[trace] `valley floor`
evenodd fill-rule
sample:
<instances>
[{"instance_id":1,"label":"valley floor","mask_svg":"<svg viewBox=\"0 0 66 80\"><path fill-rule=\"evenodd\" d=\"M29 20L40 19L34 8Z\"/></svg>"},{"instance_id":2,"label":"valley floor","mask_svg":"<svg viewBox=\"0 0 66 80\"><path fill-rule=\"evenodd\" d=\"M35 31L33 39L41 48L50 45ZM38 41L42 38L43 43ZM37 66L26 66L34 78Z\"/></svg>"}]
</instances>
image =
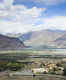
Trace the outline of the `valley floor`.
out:
<instances>
[{"instance_id":1,"label":"valley floor","mask_svg":"<svg viewBox=\"0 0 66 80\"><path fill-rule=\"evenodd\" d=\"M66 80L66 77L64 76L63 75L64 69L63 71L64 67L66 71L66 50L64 49L62 50L41 50L43 51L37 50L30 50L14 51L0 51L0 71L1 69L0 74L0 80ZM36 69L34 70L39 69L40 69L40 73L41 71L40 67L41 68L47 69L46 68L49 70L47 74L41 73L42 74L32 72L35 74L31 75L27 75L23 76L25 75L10 76L11 73L15 70L16 70L15 73L19 71L19 68L21 68L21 70ZM61 68L61 70L58 69ZM59 72L60 70L60 73L58 73ZM57 71L57 74L56 73ZM65 74L66 76L66 73Z\"/></svg>"},{"instance_id":2,"label":"valley floor","mask_svg":"<svg viewBox=\"0 0 66 80\"><path fill-rule=\"evenodd\" d=\"M65 76L57 76L57 75L47 75L47 74L45 74L41 76L14 76L14 77L9 77L7 74L7 73L3 72L3 73L0 73L0 80L66 80L66 77ZM4 73L4 74L3 74Z\"/></svg>"}]
</instances>

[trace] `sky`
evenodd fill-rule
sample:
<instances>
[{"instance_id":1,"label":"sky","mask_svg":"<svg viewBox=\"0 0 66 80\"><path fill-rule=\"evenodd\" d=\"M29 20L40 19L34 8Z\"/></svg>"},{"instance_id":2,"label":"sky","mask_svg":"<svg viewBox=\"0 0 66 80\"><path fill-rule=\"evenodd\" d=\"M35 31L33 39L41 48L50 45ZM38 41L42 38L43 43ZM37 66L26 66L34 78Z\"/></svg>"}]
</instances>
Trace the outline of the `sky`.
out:
<instances>
[{"instance_id":1,"label":"sky","mask_svg":"<svg viewBox=\"0 0 66 80\"><path fill-rule=\"evenodd\" d=\"M53 30L55 29L66 30L66 0L0 0L0 33L25 33L30 31L34 31L46 29L53 29Z\"/></svg>"}]
</instances>

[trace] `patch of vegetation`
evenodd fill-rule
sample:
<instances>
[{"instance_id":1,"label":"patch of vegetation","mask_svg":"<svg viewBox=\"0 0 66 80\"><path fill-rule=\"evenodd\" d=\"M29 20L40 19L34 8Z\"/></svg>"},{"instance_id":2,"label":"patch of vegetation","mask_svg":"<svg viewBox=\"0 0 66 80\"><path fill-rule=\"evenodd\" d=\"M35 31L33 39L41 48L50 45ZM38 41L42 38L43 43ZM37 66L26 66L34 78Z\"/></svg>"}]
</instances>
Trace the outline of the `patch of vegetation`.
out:
<instances>
[{"instance_id":1,"label":"patch of vegetation","mask_svg":"<svg viewBox=\"0 0 66 80\"><path fill-rule=\"evenodd\" d=\"M8 69L11 70L16 71L22 69L20 68L24 68L24 64L18 63L12 62L14 63L11 62L7 64Z\"/></svg>"},{"instance_id":2,"label":"patch of vegetation","mask_svg":"<svg viewBox=\"0 0 66 80\"><path fill-rule=\"evenodd\" d=\"M26 66L22 63L11 62L5 63L7 62L3 62L1 63L0 64L0 71L11 70L12 71L16 71L21 69L25 67Z\"/></svg>"},{"instance_id":3,"label":"patch of vegetation","mask_svg":"<svg viewBox=\"0 0 66 80\"><path fill-rule=\"evenodd\" d=\"M62 75L66 76L66 65L64 68L64 74Z\"/></svg>"}]
</instances>

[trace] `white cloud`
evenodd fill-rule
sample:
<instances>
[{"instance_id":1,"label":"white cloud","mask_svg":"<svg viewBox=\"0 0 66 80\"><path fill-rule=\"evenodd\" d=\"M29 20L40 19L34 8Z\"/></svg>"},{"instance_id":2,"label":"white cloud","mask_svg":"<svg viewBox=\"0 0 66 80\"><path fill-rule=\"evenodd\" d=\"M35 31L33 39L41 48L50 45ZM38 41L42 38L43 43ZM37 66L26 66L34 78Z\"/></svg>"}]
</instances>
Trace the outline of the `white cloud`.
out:
<instances>
[{"instance_id":1,"label":"white cloud","mask_svg":"<svg viewBox=\"0 0 66 80\"><path fill-rule=\"evenodd\" d=\"M12 32L15 33L24 33L30 31L34 31L46 29L57 29L66 30L66 17L62 16L58 16L51 18L47 18L41 19L44 23L43 24L34 26L33 24L28 24L17 22L18 23L10 22L5 21L7 22L3 21L1 21L0 24L0 26L3 26L1 27L0 28L0 32L5 33L3 32L8 33L10 32L11 34Z\"/></svg>"},{"instance_id":2,"label":"white cloud","mask_svg":"<svg viewBox=\"0 0 66 80\"><path fill-rule=\"evenodd\" d=\"M21 32L22 33L30 31L40 30L45 29L65 29L66 31L66 17L62 16L57 16L50 18L41 18L42 11L46 11L46 8L39 8L35 7L31 8L27 8L26 6L22 5L17 5L13 6L12 3L14 2L11 2L7 4L11 4L11 8L10 9L8 5L8 8L3 7L4 5L5 4L1 4L0 11L0 33L6 33L10 32L11 33L12 32L17 33ZM38 24L38 20L40 24L40 20L43 24L37 25L35 25L36 21Z\"/></svg>"},{"instance_id":3,"label":"white cloud","mask_svg":"<svg viewBox=\"0 0 66 80\"><path fill-rule=\"evenodd\" d=\"M0 10L3 10L1 9L6 10L4 9L8 10L11 9L11 8L13 4L14 0L2 0L4 1L0 3Z\"/></svg>"},{"instance_id":4,"label":"white cloud","mask_svg":"<svg viewBox=\"0 0 66 80\"><path fill-rule=\"evenodd\" d=\"M11 12L10 11L11 15L9 13L9 16L11 16L15 17L15 20L18 21L31 24L31 23L35 22L36 19L40 16L41 16L42 11L45 11L46 9L45 7L44 9L35 7L29 9L23 5L24 6L19 6L15 5L17 6L13 6L13 8Z\"/></svg>"},{"instance_id":5,"label":"white cloud","mask_svg":"<svg viewBox=\"0 0 66 80\"><path fill-rule=\"evenodd\" d=\"M4 0L4 4L5 8L10 9L11 8L14 1L15 0Z\"/></svg>"},{"instance_id":6,"label":"white cloud","mask_svg":"<svg viewBox=\"0 0 66 80\"><path fill-rule=\"evenodd\" d=\"M5 32L16 32L14 33L23 32L27 32L33 29L34 29L34 25L37 20L38 22L38 20L41 15L42 11L45 11L47 9L45 8L39 8L35 7L31 8L27 8L26 6L22 5L15 5L15 6L11 4L14 2L7 3L10 1L6 0L5 1L5 6L3 3L2 5L7 7L4 7L0 8L0 24L1 28L0 26L0 32L4 33ZM11 9L9 6L10 3Z\"/></svg>"},{"instance_id":7,"label":"white cloud","mask_svg":"<svg viewBox=\"0 0 66 80\"><path fill-rule=\"evenodd\" d=\"M39 25L40 27L41 25L42 29L57 29L66 30L66 17L64 16L54 16L56 17L42 19L43 24Z\"/></svg>"},{"instance_id":8,"label":"white cloud","mask_svg":"<svg viewBox=\"0 0 66 80\"><path fill-rule=\"evenodd\" d=\"M0 33L21 33L19 32L23 33L27 32L31 30L32 30L32 26L31 25L27 25L27 26L24 24L19 23L9 22L1 21L0 24L1 28L0 26Z\"/></svg>"}]
</instances>

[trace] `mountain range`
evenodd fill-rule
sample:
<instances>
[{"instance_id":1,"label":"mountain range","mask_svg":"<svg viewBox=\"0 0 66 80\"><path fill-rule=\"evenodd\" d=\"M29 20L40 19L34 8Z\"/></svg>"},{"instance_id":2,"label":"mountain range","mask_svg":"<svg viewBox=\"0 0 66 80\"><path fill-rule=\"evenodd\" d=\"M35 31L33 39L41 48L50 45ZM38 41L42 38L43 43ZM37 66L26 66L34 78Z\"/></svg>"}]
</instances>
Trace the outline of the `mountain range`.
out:
<instances>
[{"instance_id":1,"label":"mountain range","mask_svg":"<svg viewBox=\"0 0 66 80\"><path fill-rule=\"evenodd\" d=\"M37 48L37 47L42 48L66 48L66 31L62 30L52 30L48 29L46 30L34 31L23 34L20 36L19 37L20 40L23 41L26 46L29 46Z\"/></svg>"},{"instance_id":2,"label":"mountain range","mask_svg":"<svg viewBox=\"0 0 66 80\"><path fill-rule=\"evenodd\" d=\"M47 30L33 31L22 34L22 33L15 34L11 33L8 33L4 35L2 34L0 34L0 50L20 50L24 48L36 48L40 49L51 48L66 48L66 31L62 30L53 30L47 29Z\"/></svg>"}]
</instances>

